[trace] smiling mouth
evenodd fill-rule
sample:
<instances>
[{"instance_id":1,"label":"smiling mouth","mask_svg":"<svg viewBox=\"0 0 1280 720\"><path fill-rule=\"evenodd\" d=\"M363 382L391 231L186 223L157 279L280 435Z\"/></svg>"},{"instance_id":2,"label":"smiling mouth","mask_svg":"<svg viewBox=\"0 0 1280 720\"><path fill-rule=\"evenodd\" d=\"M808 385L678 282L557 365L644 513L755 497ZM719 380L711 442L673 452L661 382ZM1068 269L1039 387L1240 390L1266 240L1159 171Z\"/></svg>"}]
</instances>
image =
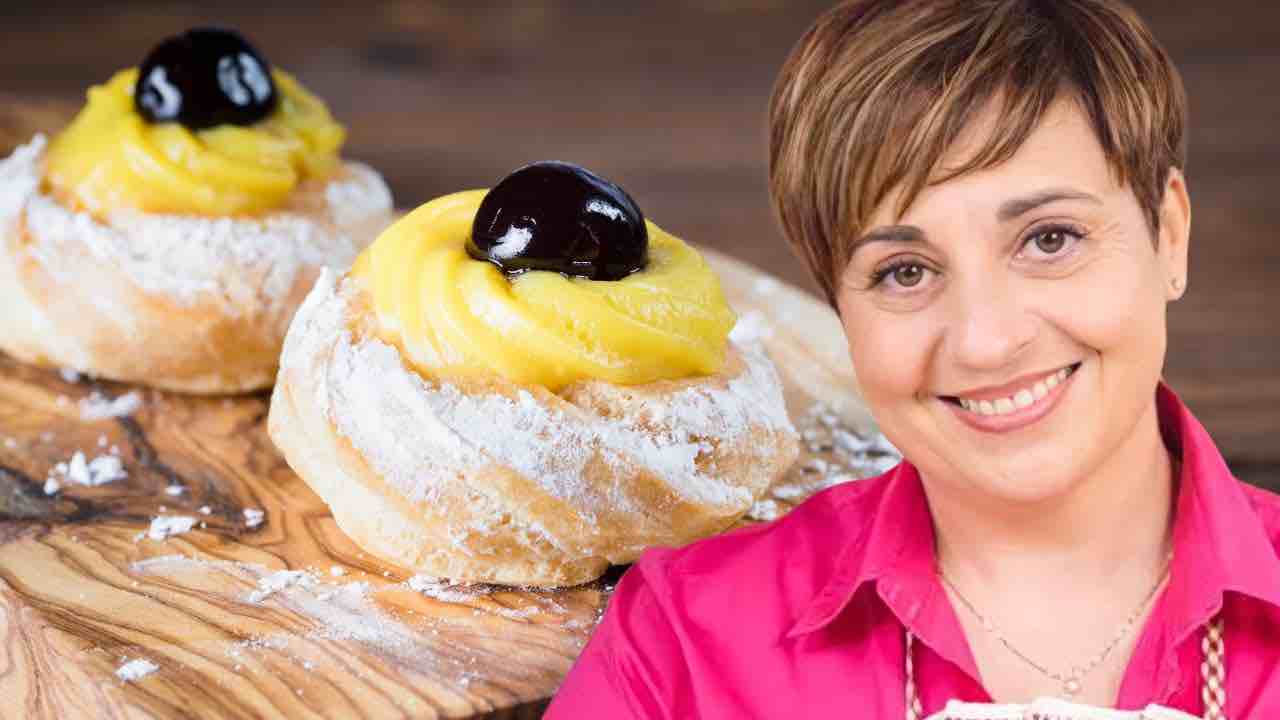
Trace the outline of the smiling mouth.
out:
<instances>
[{"instance_id":1,"label":"smiling mouth","mask_svg":"<svg viewBox=\"0 0 1280 720\"><path fill-rule=\"evenodd\" d=\"M990 416L1009 415L1029 407L1045 397L1058 385L1066 380L1080 367L1081 362L1067 366L1005 396L990 398L969 398L958 396L938 396L944 401L954 404L975 415Z\"/></svg>"}]
</instances>

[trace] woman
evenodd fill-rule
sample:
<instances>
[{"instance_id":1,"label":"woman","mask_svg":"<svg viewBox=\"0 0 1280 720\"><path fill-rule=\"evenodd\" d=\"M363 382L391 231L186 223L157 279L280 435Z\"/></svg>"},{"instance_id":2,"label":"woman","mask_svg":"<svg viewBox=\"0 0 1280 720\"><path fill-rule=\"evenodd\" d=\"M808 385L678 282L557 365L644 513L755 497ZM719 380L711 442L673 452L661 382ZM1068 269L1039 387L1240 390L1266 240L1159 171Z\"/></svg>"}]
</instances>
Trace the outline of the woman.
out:
<instances>
[{"instance_id":1,"label":"woman","mask_svg":"<svg viewBox=\"0 0 1280 720\"><path fill-rule=\"evenodd\" d=\"M1093 706L1137 710L1152 705L1210 718L1280 718L1280 500L1233 479L1207 433L1160 379L1166 344L1166 306L1186 292L1190 207L1184 176L1185 99L1177 70L1131 10L1111 0L867 0L842 5L821 18L794 50L782 72L771 106L771 189L786 234L840 313L866 403L906 461L884 476L821 492L779 521L673 549L652 549L624 576L602 622L550 708L549 718L927 717L952 701L1022 703L1047 695ZM1019 710L953 706L947 717L1022 717ZM1077 706L1052 717L1099 717Z\"/></svg>"}]
</instances>

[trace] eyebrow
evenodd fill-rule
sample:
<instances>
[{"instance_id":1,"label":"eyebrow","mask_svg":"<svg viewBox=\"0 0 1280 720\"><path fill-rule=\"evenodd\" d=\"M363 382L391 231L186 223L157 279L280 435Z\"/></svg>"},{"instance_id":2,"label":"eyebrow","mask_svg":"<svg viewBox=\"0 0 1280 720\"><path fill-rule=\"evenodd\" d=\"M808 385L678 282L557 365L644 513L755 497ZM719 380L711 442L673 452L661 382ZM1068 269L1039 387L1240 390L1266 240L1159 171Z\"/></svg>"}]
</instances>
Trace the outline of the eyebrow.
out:
<instances>
[{"instance_id":1,"label":"eyebrow","mask_svg":"<svg viewBox=\"0 0 1280 720\"><path fill-rule=\"evenodd\" d=\"M894 225L877 228L856 239L851 245L848 251L848 257L853 258L860 248L871 243L884 242L910 244L927 244L923 231L918 227L909 225Z\"/></svg>"},{"instance_id":2,"label":"eyebrow","mask_svg":"<svg viewBox=\"0 0 1280 720\"><path fill-rule=\"evenodd\" d=\"M1081 200L1101 205L1101 200L1095 196L1085 192L1068 188L1049 188L1022 197L1010 199L1001 204L997 211L997 218L1002 222L1014 219L1041 206L1054 202L1064 200Z\"/></svg>"},{"instance_id":3,"label":"eyebrow","mask_svg":"<svg viewBox=\"0 0 1280 720\"><path fill-rule=\"evenodd\" d=\"M1048 188L1025 196L1009 199L1002 203L997 210L997 218L1002 222L1007 222L1044 205L1063 200L1078 200L1098 204L1102 202L1099 198L1086 192L1069 188ZM863 246L877 242L888 242L908 244L928 244L924 233L919 227L908 225L893 225L877 228L856 239L849 248L848 257L852 258Z\"/></svg>"}]
</instances>

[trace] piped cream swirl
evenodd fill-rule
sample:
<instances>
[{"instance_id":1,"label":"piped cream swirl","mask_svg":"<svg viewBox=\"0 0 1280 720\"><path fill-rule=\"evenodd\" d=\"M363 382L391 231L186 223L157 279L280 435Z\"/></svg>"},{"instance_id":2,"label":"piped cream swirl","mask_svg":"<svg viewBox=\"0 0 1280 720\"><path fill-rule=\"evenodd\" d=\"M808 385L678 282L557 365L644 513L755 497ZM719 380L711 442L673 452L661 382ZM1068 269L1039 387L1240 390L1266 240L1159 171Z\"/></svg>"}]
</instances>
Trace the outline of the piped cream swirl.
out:
<instances>
[{"instance_id":1,"label":"piped cream swirl","mask_svg":"<svg viewBox=\"0 0 1280 720\"><path fill-rule=\"evenodd\" d=\"M492 264L469 257L464 246L485 190L447 195L423 205L387 229L355 263L351 274L373 297L380 338L400 348L418 369L434 375L475 376L494 372L514 382L541 385L554 391L579 380L598 379L623 386L716 373L724 361L727 336L735 320L715 275L695 249L649 222L649 261L646 268L620 280L596 281L543 271L528 272L509 278Z\"/></svg>"}]
</instances>

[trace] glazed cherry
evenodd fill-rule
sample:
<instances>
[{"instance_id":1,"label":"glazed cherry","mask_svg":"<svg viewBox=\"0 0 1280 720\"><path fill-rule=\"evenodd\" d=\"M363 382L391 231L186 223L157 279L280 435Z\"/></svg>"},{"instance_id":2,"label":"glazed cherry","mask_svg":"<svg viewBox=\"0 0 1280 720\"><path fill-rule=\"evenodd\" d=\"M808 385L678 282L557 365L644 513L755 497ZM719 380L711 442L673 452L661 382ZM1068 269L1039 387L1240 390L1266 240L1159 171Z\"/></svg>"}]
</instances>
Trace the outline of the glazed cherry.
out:
<instances>
[{"instance_id":1,"label":"glazed cherry","mask_svg":"<svg viewBox=\"0 0 1280 720\"><path fill-rule=\"evenodd\" d=\"M204 129L223 124L250 125L270 115L277 105L277 94L267 61L240 35L231 31L212 28L197 28L164 40L149 53L140 68L134 94L135 107L145 120L154 123L175 121L192 130Z\"/></svg>"},{"instance_id":2,"label":"glazed cherry","mask_svg":"<svg viewBox=\"0 0 1280 720\"><path fill-rule=\"evenodd\" d=\"M532 270L547 270L595 280L618 280L646 266L648 254L648 235L644 217L634 200L620 187L578 166L560 162L538 162L519 169L507 176L484 197L473 223L467 251L474 259L490 261L509 274Z\"/></svg>"}]
</instances>

